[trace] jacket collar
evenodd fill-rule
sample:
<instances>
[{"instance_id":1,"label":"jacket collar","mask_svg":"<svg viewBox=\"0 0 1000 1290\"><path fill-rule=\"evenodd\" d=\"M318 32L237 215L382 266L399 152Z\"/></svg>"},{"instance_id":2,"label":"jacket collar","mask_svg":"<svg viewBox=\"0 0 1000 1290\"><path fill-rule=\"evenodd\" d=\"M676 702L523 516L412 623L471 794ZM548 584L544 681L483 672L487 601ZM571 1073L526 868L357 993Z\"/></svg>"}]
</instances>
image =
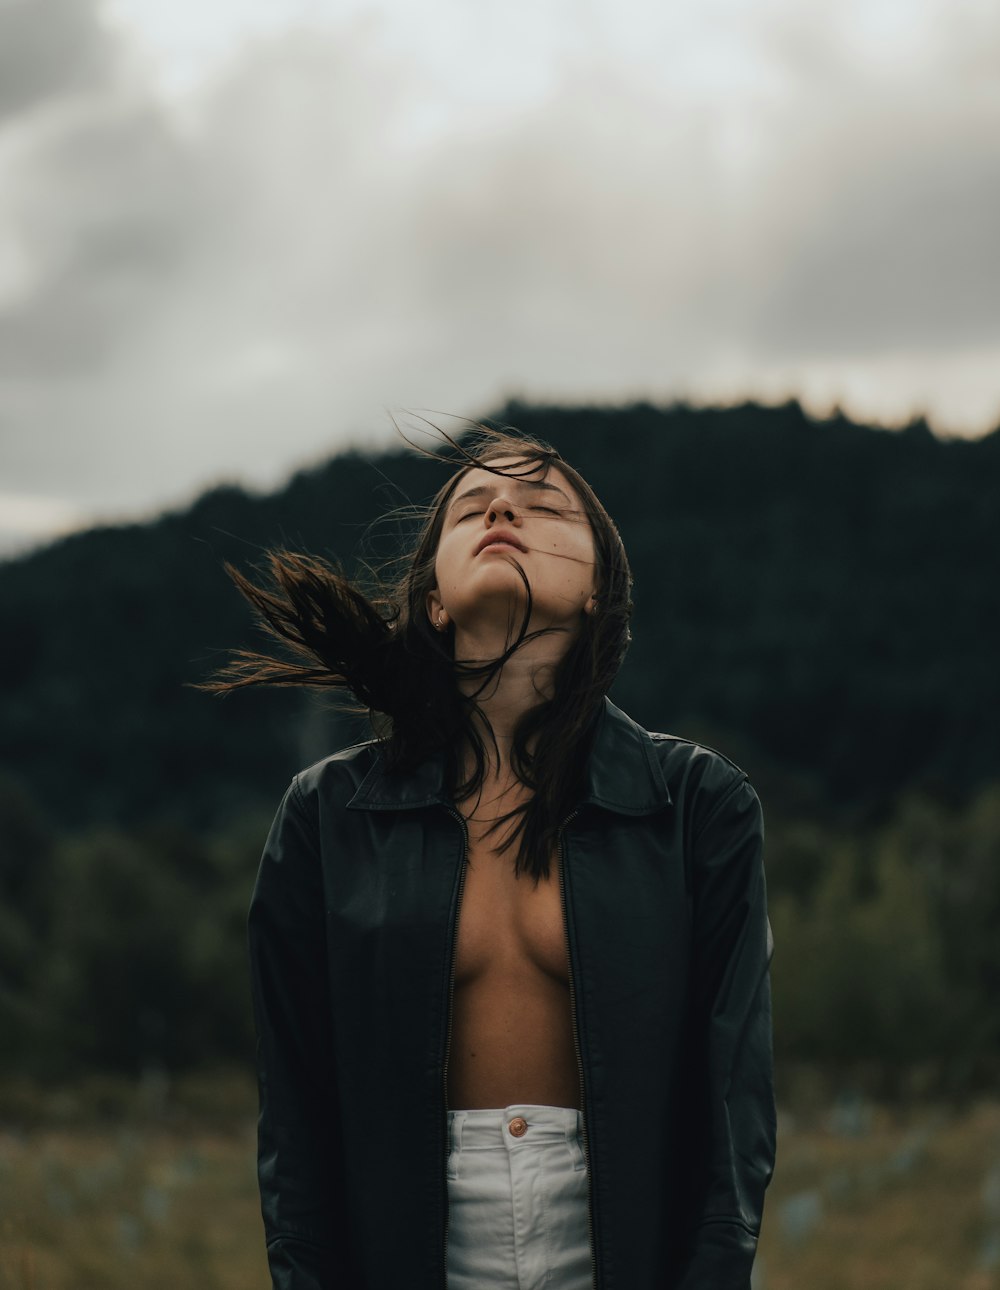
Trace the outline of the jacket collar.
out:
<instances>
[{"instance_id":1,"label":"jacket collar","mask_svg":"<svg viewBox=\"0 0 1000 1290\"><path fill-rule=\"evenodd\" d=\"M652 813L671 803L671 799L650 734L606 698L587 768L587 791L581 804L590 804L623 814L637 816ZM348 804L348 808L368 810L406 810L436 805L453 806L445 785L445 761L442 753L407 771L388 771L379 753L374 763Z\"/></svg>"}]
</instances>

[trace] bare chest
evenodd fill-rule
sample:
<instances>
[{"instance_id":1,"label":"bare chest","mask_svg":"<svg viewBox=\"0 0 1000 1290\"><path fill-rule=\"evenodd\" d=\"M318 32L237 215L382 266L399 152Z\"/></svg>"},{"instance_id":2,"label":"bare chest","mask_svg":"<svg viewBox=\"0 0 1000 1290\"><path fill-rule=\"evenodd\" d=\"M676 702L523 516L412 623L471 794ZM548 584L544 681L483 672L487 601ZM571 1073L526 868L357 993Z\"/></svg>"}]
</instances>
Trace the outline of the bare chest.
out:
<instances>
[{"instance_id":1,"label":"bare chest","mask_svg":"<svg viewBox=\"0 0 1000 1290\"><path fill-rule=\"evenodd\" d=\"M470 840L467 870L459 913L455 966L456 983L462 985L481 977L497 974L514 977L539 972L563 984L569 984L569 966L557 859L553 858L549 878L536 883L529 876L514 877L514 857L509 852L498 856L487 843Z\"/></svg>"}]
</instances>

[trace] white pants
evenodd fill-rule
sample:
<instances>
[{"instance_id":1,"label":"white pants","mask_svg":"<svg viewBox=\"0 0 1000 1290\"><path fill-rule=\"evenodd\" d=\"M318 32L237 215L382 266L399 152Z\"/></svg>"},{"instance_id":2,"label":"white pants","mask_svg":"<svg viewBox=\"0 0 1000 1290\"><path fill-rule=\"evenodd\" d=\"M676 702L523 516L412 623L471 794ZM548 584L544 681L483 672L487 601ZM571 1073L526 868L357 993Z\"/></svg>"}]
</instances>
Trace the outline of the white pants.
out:
<instances>
[{"instance_id":1,"label":"white pants","mask_svg":"<svg viewBox=\"0 0 1000 1290\"><path fill-rule=\"evenodd\" d=\"M533 1105L516 1105L501 1109L449 1111L447 1290L592 1290L592 1265L588 1223L588 1178L581 1134L581 1115L576 1109Z\"/></svg>"}]
</instances>

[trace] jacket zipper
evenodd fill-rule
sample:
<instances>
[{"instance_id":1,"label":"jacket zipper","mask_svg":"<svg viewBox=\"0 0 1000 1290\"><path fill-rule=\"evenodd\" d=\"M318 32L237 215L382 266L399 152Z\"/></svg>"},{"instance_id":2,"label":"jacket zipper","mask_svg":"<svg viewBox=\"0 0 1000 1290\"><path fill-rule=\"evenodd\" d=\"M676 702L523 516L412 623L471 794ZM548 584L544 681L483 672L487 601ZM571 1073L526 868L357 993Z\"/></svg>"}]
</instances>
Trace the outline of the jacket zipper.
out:
<instances>
[{"instance_id":1,"label":"jacket zipper","mask_svg":"<svg viewBox=\"0 0 1000 1290\"><path fill-rule=\"evenodd\" d=\"M446 1033L442 1074L444 1141L443 1164L441 1175L443 1180L445 1216L443 1242L443 1281L447 1290L447 1247L450 1216L448 1201L447 1165L449 1151L448 1130L448 1071L452 1030L454 986L454 972L461 903L466 879L468 851L468 828L465 820L458 812L448 808L448 812L458 821L462 829L463 846L448 962L448 995Z\"/></svg>"},{"instance_id":2,"label":"jacket zipper","mask_svg":"<svg viewBox=\"0 0 1000 1290\"><path fill-rule=\"evenodd\" d=\"M583 1124L582 1133L588 1184L588 1237L591 1262L591 1283L594 1290L598 1290L598 1277L593 1218L593 1176L590 1151L584 1067L580 1048L571 950L569 940L569 927L566 892L566 859L565 828L579 812L575 809L562 823L559 830L560 865L560 887L564 932L567 948L570 1011L573 1042L577 1068Z\"/></svg>"}]
</instances>

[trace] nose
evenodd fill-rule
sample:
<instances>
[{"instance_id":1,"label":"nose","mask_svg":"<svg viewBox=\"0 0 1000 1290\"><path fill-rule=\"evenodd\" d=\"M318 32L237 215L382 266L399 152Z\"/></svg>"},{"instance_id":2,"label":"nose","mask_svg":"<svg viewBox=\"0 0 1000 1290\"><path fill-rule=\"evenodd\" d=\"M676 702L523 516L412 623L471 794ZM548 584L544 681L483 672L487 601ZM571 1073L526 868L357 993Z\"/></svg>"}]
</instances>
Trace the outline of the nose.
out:
<instances>
[{"instance_id":1,"label":"nose","mask_svg":"<svg viewBox=\"0 0 1000 1290\"><path fill-rule=\"evenodd\" d=\"M520 526L522 519L519 512L513 503L501 493L492 500L485 513L485 520L487 527L491 527L495 524L504 522L513 526Z\"/></svg>"}]
</instances>

